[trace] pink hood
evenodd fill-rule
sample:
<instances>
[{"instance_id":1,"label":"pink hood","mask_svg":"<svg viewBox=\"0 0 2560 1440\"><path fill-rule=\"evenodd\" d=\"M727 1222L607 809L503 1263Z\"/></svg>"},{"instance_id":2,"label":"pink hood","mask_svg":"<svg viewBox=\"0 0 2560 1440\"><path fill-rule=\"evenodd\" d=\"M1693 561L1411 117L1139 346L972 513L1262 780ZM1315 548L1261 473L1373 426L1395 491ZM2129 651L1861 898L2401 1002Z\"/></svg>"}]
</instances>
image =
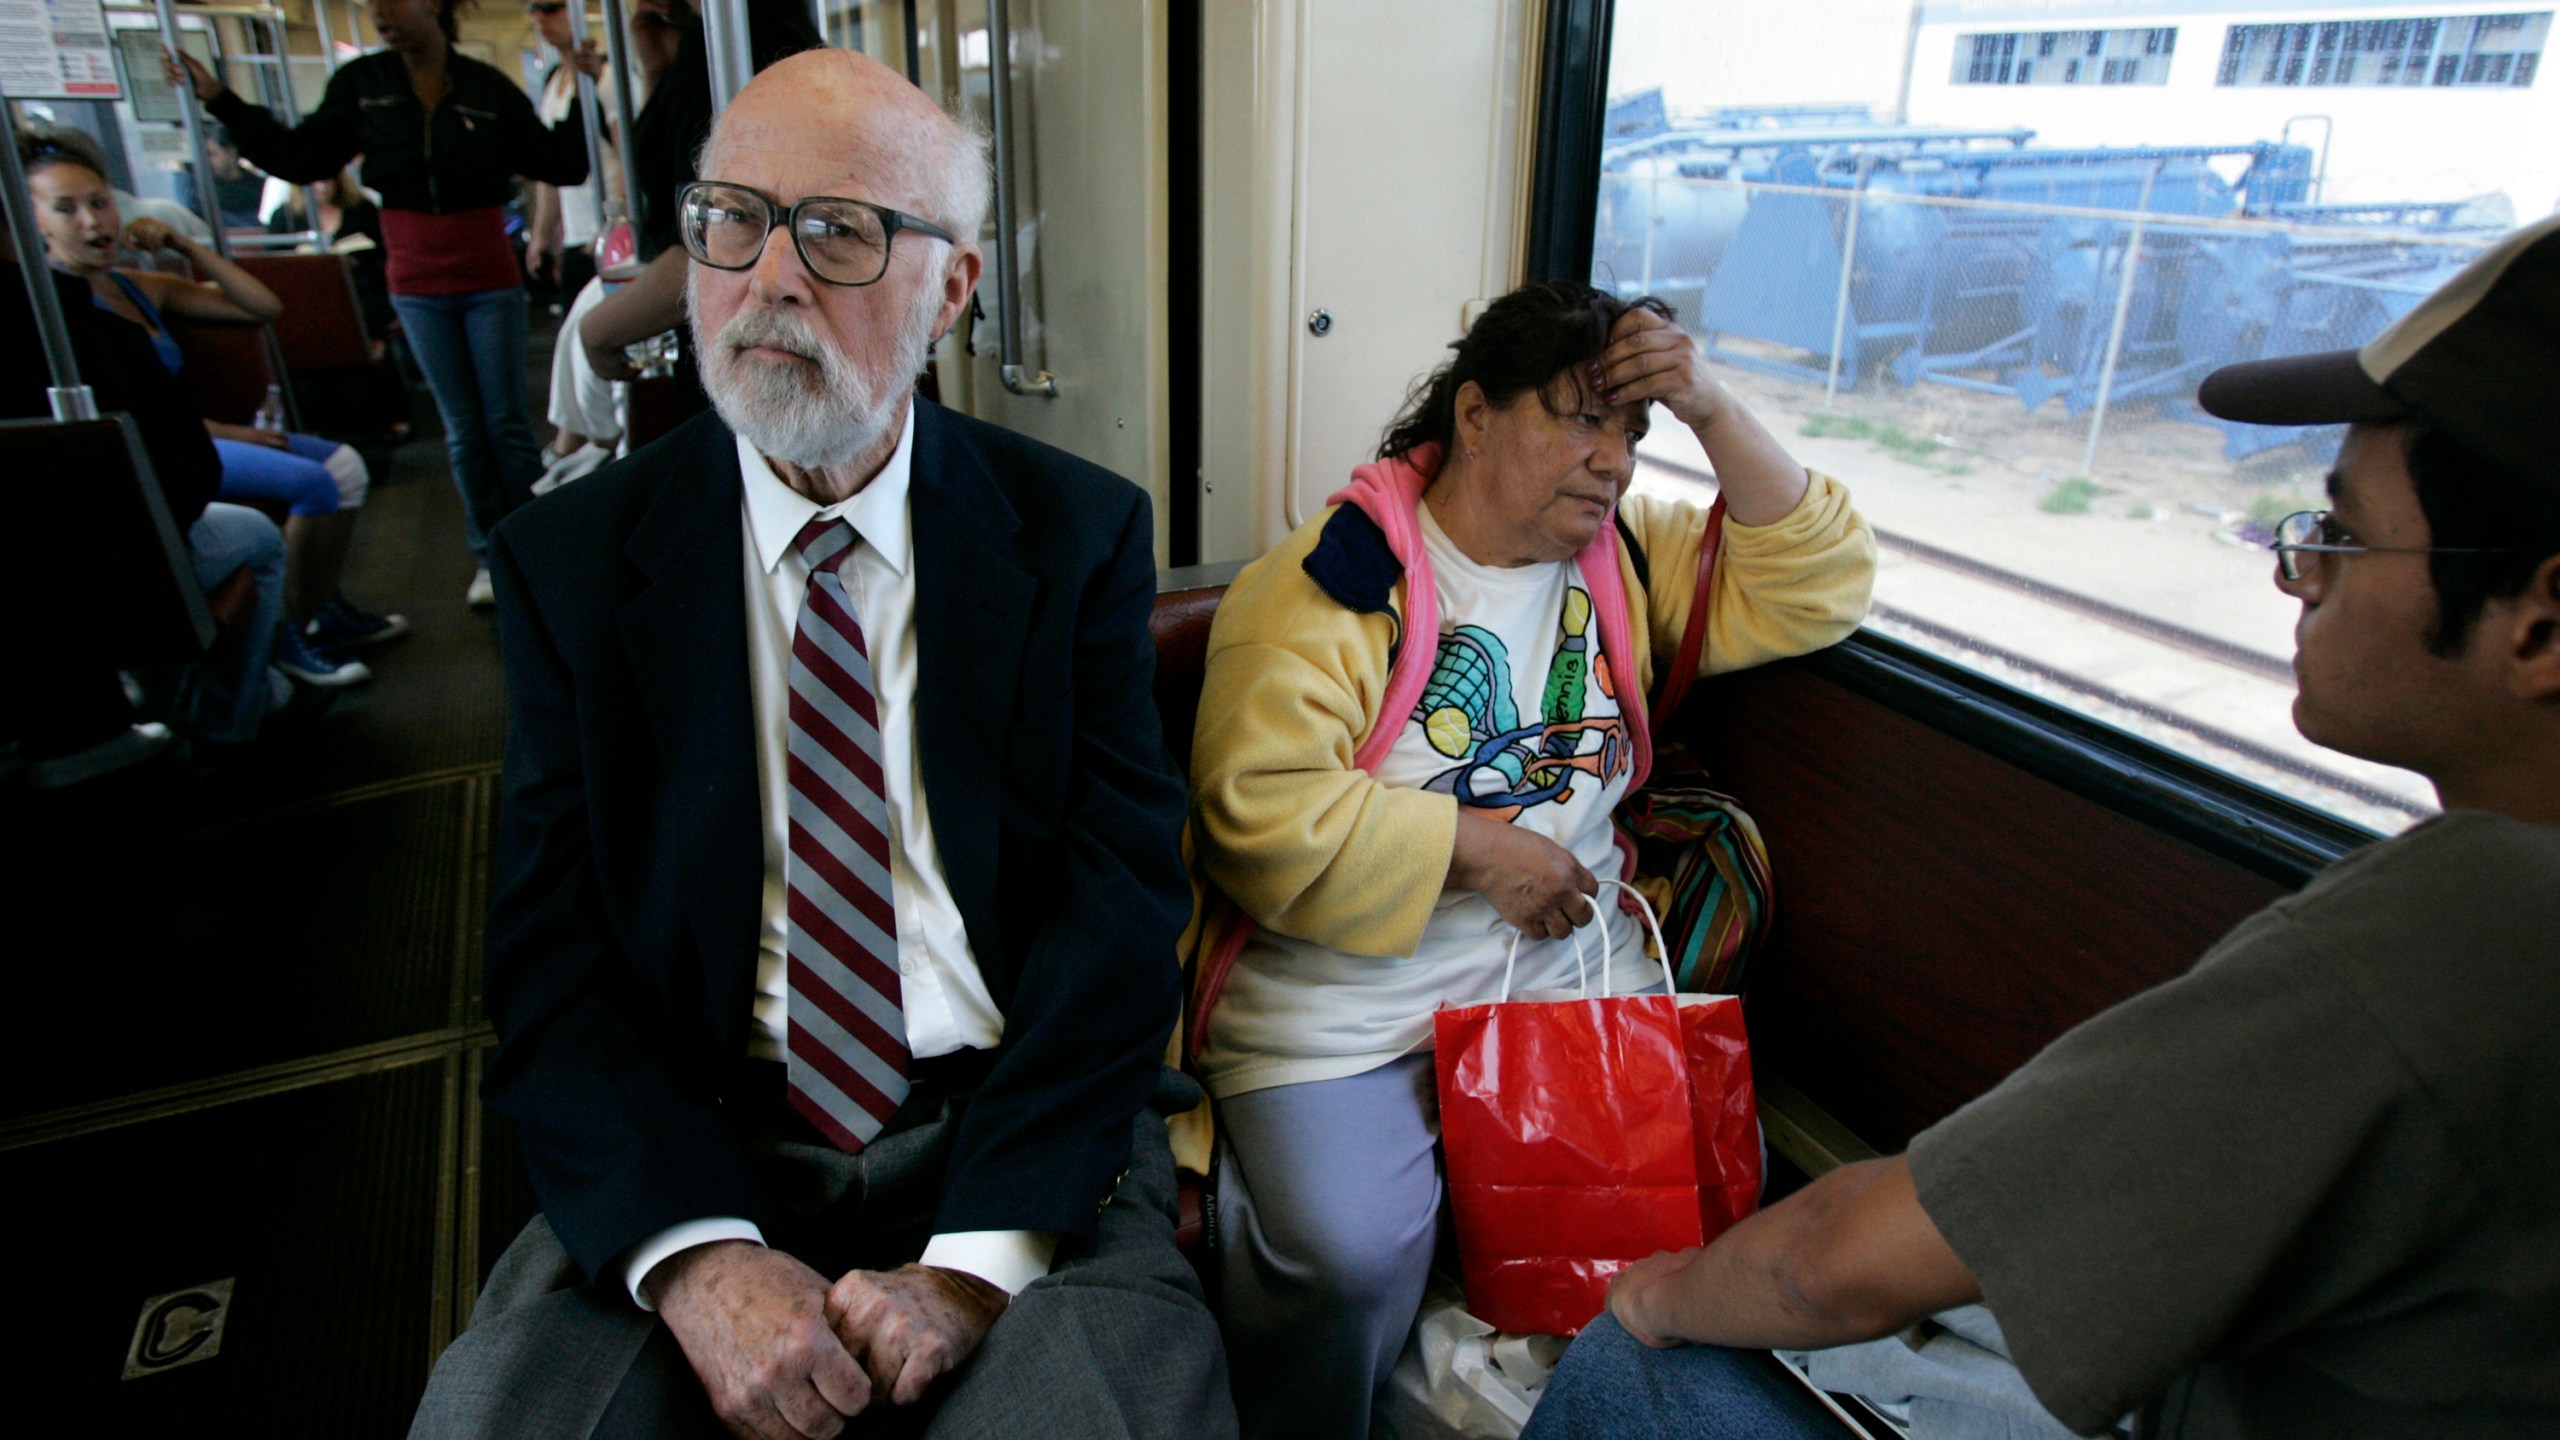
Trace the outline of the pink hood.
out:
<instances>
[{"instance_id":1,"label":"pink hood","mask_svg":"<svg viewBox=\"0 0 2560 1440\"><path fill-rule=\"evenodd\" d=\"M1443 451L1437 444L1425 444L1404 455L1360 465L1353 471L1350 483L1330 497L1327 504L1357 506L1377 526L1405 571L1407 613L1379 719L1357 749L1355 763L1374 774L1427 683L1436 658L1440 620L1433 571L1421 538L1419 511L1423 493L1439 470ZM1633 762L1630 791L1641 787L1649 774L1652 756L1647 709L1634 689L1639 675L1633 657L1627 598L1618 561L1618 534L1613 510L1590 544L1575 557L1598 619L1603 652L1620 692L1620 709L1627 728Z\"/></svg>"}]
</instances>

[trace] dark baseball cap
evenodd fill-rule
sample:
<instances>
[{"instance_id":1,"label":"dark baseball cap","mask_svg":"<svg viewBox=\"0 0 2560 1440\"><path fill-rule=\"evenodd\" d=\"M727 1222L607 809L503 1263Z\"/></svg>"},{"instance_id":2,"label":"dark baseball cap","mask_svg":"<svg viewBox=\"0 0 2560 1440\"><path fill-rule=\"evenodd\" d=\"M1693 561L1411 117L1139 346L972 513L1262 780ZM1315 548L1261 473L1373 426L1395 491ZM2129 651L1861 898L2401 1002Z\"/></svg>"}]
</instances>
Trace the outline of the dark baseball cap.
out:
<instances>
[{"instance_id":1,"label":"dark baseball cap","mask_svg":"<svg viewBox=\"0 0 2560 1440\"><path fill-rule=\"evenodd\" d=\"M2442 427L2470 446L2531 474L2560 476L2560 214L2514 231L2361 348L2231 364L2208 374L2197 393L2202 409L2228 421L2293 426L2417 419Z\"/></svg>"}]
</instances>

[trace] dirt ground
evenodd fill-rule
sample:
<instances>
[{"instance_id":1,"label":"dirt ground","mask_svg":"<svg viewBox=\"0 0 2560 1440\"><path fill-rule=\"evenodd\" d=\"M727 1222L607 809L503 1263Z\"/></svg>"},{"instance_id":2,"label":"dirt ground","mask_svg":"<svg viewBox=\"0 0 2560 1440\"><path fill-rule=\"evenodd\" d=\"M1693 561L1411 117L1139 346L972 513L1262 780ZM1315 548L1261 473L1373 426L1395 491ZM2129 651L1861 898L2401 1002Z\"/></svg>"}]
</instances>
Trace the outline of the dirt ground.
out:
<instances>
[{"instance_id":1,"label":"dirt ground","mask_svg":"<svg viewBox=\"0 0 2560 1440\"><path fill-rule=\"evenodd\" d=\"M2329 453L2289 444L2236 463L2222 456L2222 431L2139 402L2107 416L2093 473L2083 474L2089 418L2064 416L2057 401L2030 415L2015 399L1929 384L1908 390L1871 381L1826 403L1822 384L1725 365L1719 375L1808 465L1843 480L1878 531L1920 542L2252 651L2279 668L2289 661L2298 605L2276 589L2262 535L2284 512L2318 507ZM2431 808L2433 795L2417 778L2318 749L2291 728L2291 685L1976 581L1950 588L1950 572L1889 553L1878 580L1879 605L1927 618L2248 740L2286 759L2279 769L2215 748L2191 734L2012 672L1999 677L2377 830L2395 831L2409 822L2408 803ZM1694 436L1659 413L1642 453L1675 469L1649 469L1639 487L1682 491L1681 472L1709 469ZM1998 673L1999 662L1977 653L1950 657ZM2351 792L2389 794L2399 804L2378 806ZM1906 633L1929 649L1949 648Z\"/></svg>"},{"instance_id":2,"label":"dirt ground","mask_svg":"<svg viewBox=\"0 0 2560 1440\"><path fill-rule=\"evenodd\" d=\"M1870 380L1826 406L1822 385L1727 365L1720 378L1811 465L1852 482L1862 507L1879 527L2282 659L2289 657L2295 606L2271 585L2271 558L2253 540L2285 512L2319 506L2328 455L2290 444L2237 463L2223 458L2218 428L2166 416L2146 401L2108 415L2093 473L2083 473L2088 417L2067 417L2053 400L2031 415L2015 399L1932 384L1906 389ZM1704 468L1704 454L1679 426L1658 425L1644 447L1652 458Z\"/></svg>"}]
</instances>

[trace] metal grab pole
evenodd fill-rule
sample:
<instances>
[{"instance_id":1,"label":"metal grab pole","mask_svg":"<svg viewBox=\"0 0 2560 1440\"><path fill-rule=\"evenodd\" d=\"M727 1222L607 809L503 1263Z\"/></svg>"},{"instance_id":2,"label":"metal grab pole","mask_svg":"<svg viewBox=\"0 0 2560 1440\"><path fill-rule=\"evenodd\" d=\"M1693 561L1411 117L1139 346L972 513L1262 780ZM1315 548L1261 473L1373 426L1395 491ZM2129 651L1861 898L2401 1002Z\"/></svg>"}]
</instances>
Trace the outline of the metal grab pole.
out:
<instances>
[{"instance_id":1,"label":"metal grab pole","mask_svg":"<svg viewBox=\"0 0 2560 1440\"><path fill-rule=\"evenodd\" d=\"M335 55L334 38L328 15L329 0L311 0L310 6L325 73L333 76L338 65Z\"/></svg>"},{"instance_id":2,"label":"metal grab pole","mask_svg":"<svg viewBox=\"0 0 2560 1440\"><path fill-rule=\"evenodd\" d=\"M1007 0L987 0L990 53L990 115L993 145L994 193L999 291L1000 379L1007 390L1018 395L1039 395L1054 398L1058 392L1054 376L1044 369L1031 374L1023 361L1020 279L1013 207L1014 180L1011 160L1009 15Z\"/></svg>"},{"instance_id":3,"label":"metal grab pole","mask_svg":"<svg viewBox=\"0 0 2560 1440\"><path fill-rule=\"evenodd\" d=\"M274 46L276 80L288 117L288 123L297 124L304 118L299 106L291 75L290 37L283 14L279 11L263 19ZM334 237L322 232L321 195L317 184L307 182L301 186L306 207L305 238L324 252L331 247ZM318 2L314 0L314 14L318 13Z\"/></svg>"},{"instance_id":4,"label":"metal grab pole","mask_svg":"<svg viewBox=\"0 0 2560 1440\"><path fill-rule=\"evenodd\" d=\"M48 396L54 418L60 421L96 420L99 415L92 390L82 382L42 238L36 226L25 172L20 159L18 134L11 102L0 96L0 166L7 191L0 196L53 381Z\"/></svg>"},{"instance_id":5,"label":"metal grab pole","mask_svg":"<svg viewBox=\"0 0 2560 1440\"><path fill-rule=\"evenodd\" d=\"M2166 161L2155 161L2143 184L2135 218L2128 234L2117 302L2101 370L2084 455L2082 475L2093 475L2113 378L2118 363L2140 259L2141 246L2154 184Z\"/></svg>"},{"instance_id":6,"label":"metal grab pole","mask_svg":"<svg viewBox=\"0 0 2560 1440\"><path fill-rule=\"evenodd\" d=\"M601 204L607 189L604 180L602 134L597 91L593 77L572 66L589 164L589 183ZM585 0L569 0L566 15L573 51L583 51L587 42Z\"/></svg>"},{"instance_id":7,"label":"metal grab pole","mask_svg":"<svg viewBox=\"0 0 2560 1440\"><path fill-rule=\"evenodd\" d=\"M231 259L232 252L219 201L214 188L211 167L205 153L204 128L199 102L191 81L185 78L182 58L180 92L182 123L189 147L189 163L199 202L211 210L208 220L215 252L224 259ZM172 56L184 57L180 31L172 0L156 0L155 6L166 51Z\"/></svg>"},{"instance_id":8,"label":"metal grab pole","mask_svg":"<svg viewBox=\"0 0 2560 1440\"><path fill-rule=\"evenodd\" d=\"M702 11L714 116L724 111L754 73L751 44L742 0L705 0Z\"/></svg>"},{"instance_id":9,"label":"metal grab pole","mask_svg":"<svg viewBox=\"0 0 2560 1440\"><path fill-rule=\"evenodd\" d=\"M615 218L630 218L635 214L630 189L635 174L633 89L634 80L627 49L627 24L622 0L603 0L606 29L606 54L614 77L615 145L620 161L622 193L618 201L599 183L599 196L608 228Z\"/></svg>"},{"instance_id":10,"label":"metal grab pole","mask_svg":"<svg viewBox=\"0 0 2560 1440\"><path fill-rule=\"evenodd\" d=\"M1861 156L1856 183L1851 192L1835 306L1835 316L1826 375L1825 411L1835 407L1840 368L1840 352L1846 337L1846 323L1857 249L1859 226L1864 194L1872 168L1872 156Z\"/></svg>"}]
</instances>

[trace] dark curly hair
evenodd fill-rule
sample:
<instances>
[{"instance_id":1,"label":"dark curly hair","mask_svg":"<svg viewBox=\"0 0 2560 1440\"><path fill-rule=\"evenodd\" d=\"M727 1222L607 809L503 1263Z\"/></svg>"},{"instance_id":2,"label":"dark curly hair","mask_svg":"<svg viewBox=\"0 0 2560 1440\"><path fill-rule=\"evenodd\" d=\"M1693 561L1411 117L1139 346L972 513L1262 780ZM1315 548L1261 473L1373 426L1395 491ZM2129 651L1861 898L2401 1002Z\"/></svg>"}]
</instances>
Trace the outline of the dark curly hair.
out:
<instances>
[{"instance_id":1,"label":"dark curly hair","mask_svg":"<svg viewBox=\"0 0 2560 1440\"><path fill-rule=\"evenodd\" d=\"M1399 457L1430 443L1447 447L1454 436L1456 397L1466 382L1475 382L1496 407L1507 406L1520 394L1534 391L1553 414L1566 402L1550 391L1550 382L1589 363L1606 347L1612 328L1629 310L1646 309L1667 319L1677 319L1672 306L1650 295L1629 301L1577 281L1551 281L1526 284L1490 304L1463 338L1451 344L1456 355L1416 385L1377 449L1378 459Z\"/></svg>"}]
</instances>

